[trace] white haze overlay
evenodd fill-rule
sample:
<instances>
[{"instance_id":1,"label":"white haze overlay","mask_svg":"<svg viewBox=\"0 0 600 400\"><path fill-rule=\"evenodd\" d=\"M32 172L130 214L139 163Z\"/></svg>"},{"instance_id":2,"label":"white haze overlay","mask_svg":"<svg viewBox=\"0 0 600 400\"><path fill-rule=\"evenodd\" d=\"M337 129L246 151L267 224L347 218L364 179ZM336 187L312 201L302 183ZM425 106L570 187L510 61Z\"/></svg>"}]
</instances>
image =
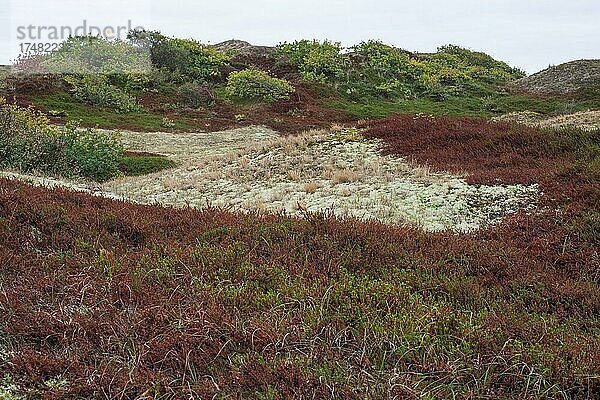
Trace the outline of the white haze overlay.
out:
<instances>
[{"instance_id":1,"label":"white haze overlay","mask_svg":"<svg viewBox=\"0 0 600 400\"><path fill-rule=\"evenodd\" d=\"M532 73L549 66L576 59L600 57L600 3L596 0L450 0L401 1L397 0L293 0L256 0L252 1L230 0L213 1L201 0L57 0L52 2L40 0L0 0L0 64L7 64L18 56L23 42L54 42L47 37L51 32L50 27L69 27L74 30L85 21L88 26L117 28L131 24L153 30L159 30L170 36L191 37L206 43L214 43L231 39L242 39L258 45L274 45L282 41L290 41L302 38L329 39L350 46L363 40L376 39L413 51L430 52L442 45L451 43L486 52L501 60ZM23 27L33 26L35 34L22 38ZM46 27L39 36L36 29L40 27Z\"/></svg>"}]
</instances>

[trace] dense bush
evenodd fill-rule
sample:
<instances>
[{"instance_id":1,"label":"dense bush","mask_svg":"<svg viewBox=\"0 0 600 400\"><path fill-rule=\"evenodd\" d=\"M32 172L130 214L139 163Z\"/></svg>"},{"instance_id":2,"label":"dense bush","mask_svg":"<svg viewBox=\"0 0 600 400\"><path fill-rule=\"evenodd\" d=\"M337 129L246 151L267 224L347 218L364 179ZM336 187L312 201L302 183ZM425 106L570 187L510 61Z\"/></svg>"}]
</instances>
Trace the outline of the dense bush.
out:
<instances>
[{"instance_id":1,"label":"dense bush","mask_svg":"<svg viewBox=\"0 0 600 400\"><path fill-rule=\"evenodd\" d=\"M148 90L152 83L152 78L153 76L151 72L147 73L137 73L132 72L128 73L112 74L107 74L107 77L111 85L117 86L118 88L122 88L125 92L129 93L144 92Z\"/></svg>"},{"instance_id":2,"label":"dense bush","mask_svg":"<svg viewBox=\"0 0 600 400\"><path fill-rule=\"evenodd\" d=\"M86 130L75 130L73 134L73 138L66 150L67 157L73 164L77 166L77 173L82 176L91 178L97 181L105 181L110 179L117 175L119 170L120 162L123 152L123 148L119 136L114 134L100 134L96 131L88 129Z\"/></svg>"},{"instance_id":3,"label":"dense bush","mask_svg":"<svg viewBox=\"0 0 600 400\"><path fill-rule=\"evenodd\" d=\"M269 102L275 102L279 100L286 99L294 92L294 88L288 81L281 79L271 77L266 72L251 68L245 70L231 73L228 79L227 88L227 93L230 97L243 100L263 100Z\"/></svg>"},{"instance_id":4,"label":"dense bush","mask_svg":"<svg viewBox=\"0 0 600 400\"><path fill-rule=\"evenodd\" d=\"M209 88L203 85L191 82L187 82L180 86L177 90L177 94L180 104L185 107L192 108L197 108L204 105L209 105L213 103L214 99L212 94Z\"/></svg>"},{"instance_id":5,"label":"dense bush","mask_svg":"<svg viewBox=\"0 0 600 400\"><path fill-rule=\"evenodd\" d=\"M182 74L190 79L205 82L217 78L222 75L224 70L229 64L229 57L225 54L216 50L212 47L202 44L196 40L188 39L170 38L163 35L158 32L151 32L139 31L130 33L130 38L133 42L150 51L152 65L158 68L166 70L176 74Z\"/></svg>"},{"instance_id":6,"label":"dense bush","mask_svg":"<svg viewBox=\"0 0 600 400\"><path fill-rule=\"evenodd\" d=\"M12 104L8 104L0 98L0 166L6 168L12 168L25 172L40 172L53 175L60 175L69 177L78 175L100 181L105 181L117 175L120 160L124 149L117 134L102 133L92 130L79 130L75 124L68 124L62 128L51 124L44 114Z\"/></svg>"},{"instance_id":7,"label":"dense bush","mask_svg":"<svg viewBox=\"0 0 600 400\"><path fill-rule=\"evenodd\" d=\"M451 55L455 57L454 60L455 67L459 66L466 70L469 76L483 80L489 83L504 84L510 81L522 78L526 75L521 69L511 67L507 64L497 60L485 53L473 51L454 45L447 45L439 48L435 56L444 55Z\"/></svg>"},{"instance_id":8,"label":"dense bush","mask_svg":"<svg viewBox=\"0 0 600 400\"><path fill-rule=\"evenodd\" d=\"M114 40L108 41L101 38L89 37L73 37L62 43L58 49L44 56L42 63L50 73L87 74L133 74L148 73L152 66L149 52L145 49L120 40Z\"/></svg>"},{"instance_id":9,"label":"dense bush","mask_svg":"<svg viewBox=\"0 0 600 400\"><path fill-rule=\"evenodd\" d=\"M105 107L112 109L117 112L123 113L139 111L141 108L134 97L123 90L115 86L110 84L109 79L106 75L98 74L94 75L68 75L64 78L72 87L71 91L74 97L78 100L91 105Z\"/></svg>"},{"instance_id":10,"label":"dense bush","mask_svg":"<svg viewBox=\"0 0 600 400\"><path fill-rule=\"evenodd\" d=\"M462 96L487 93L495 87L524 76L523 72L493 58L486 54L451 45L440 47L436 53L431 55L419 55L376 41L366 41L350 48L350 53L345 53L340 45L335 43L303 40L290 43L283 43L278 46L278 52L284 55L292 65L296 66L304 79L331 83L343 94L356 100L360 100L366 96L375 96L393 99L421 98L426 97L441 100L451 96Z\"/></svg>"},{"instance_id":11,"label":"dense bush","mask_svg":"<svg viewBox=\"0 0 600 400\"><path fill-rule=\"evenodd\" d=\"M341 53L342 47L340 43L334 43L325 39L322 43L316 40L311 41L307 40L302 40L289 43L282 43L277 47L277 51L287 57L290 63L298 68L304 79L308 80L324 82L328 80L341 77L344 73L344 58Z\"/></svg>"},{"instance_id":12,"label":"dense bush","mask_svg":"<svg viewBox=\"0 0 600 400\"><path fill-rule=\"evenodd\" d=\"M389 46L377 41L367 41L355 46L351 49L358 56L350 66L348 84L355 88L359 82L362 86L361 95L368 94L372 92L390 98L410 98L423 91L419 83L424 70L424 65L418 61L410 58L410 53L400 49Z\"/></svg>"}]
</instances>

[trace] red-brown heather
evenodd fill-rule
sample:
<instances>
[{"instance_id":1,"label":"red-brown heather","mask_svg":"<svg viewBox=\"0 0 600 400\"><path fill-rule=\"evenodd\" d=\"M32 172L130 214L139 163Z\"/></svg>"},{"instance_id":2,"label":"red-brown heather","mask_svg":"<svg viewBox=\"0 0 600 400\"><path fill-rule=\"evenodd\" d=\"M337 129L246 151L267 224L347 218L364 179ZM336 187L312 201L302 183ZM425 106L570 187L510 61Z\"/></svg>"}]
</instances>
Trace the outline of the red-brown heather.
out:
<instances>
[{"instance_id":1,"label":"red-brown heather","mask_svg":"<svg viewBox=\"0 0 600 400\"><path fill-rule=\"evenodd\" d=\"M500 225L474 234L428 233L413 229L312 215L299 219L271 215L239 214L213 209L203 211L138 205L59 190L44 189L0 179L0 375L9 376L17 387L35 388L34 396L45 398L283 398L287 399L340 398L564 398L600 398L600 279L597 226L599 190L596 165L582 146L597 139L594 133L543 131L467 118L398 116L371 123L366 135L385 140L387 152L413 157L438 169L466 172L472 182L539 183L544 194L538 211L513 215ZM59 377L67 380L62 386L48 383Z\"/></svg>"},{"instance_id":2,"label":"red-brown heather","mask_svg":"<svg viewBox=\"0 0 600 400\"><path fill-rule=\"evenodd\" d=\"M548 169L569 161L571 155L563 153L561 148L554 143L555 138L552 133L511 123L495 122L479 118L458 117L398 115L366 124L372 124L365 136L383 139L386 145L384 151L414 158L417 163L425 163L437 168L459 173L464 172L468 174L468 180L473 183L489 184L499 183L519 183L528 184L537 182L548 175Z\"/></svg>"}]
</instances>

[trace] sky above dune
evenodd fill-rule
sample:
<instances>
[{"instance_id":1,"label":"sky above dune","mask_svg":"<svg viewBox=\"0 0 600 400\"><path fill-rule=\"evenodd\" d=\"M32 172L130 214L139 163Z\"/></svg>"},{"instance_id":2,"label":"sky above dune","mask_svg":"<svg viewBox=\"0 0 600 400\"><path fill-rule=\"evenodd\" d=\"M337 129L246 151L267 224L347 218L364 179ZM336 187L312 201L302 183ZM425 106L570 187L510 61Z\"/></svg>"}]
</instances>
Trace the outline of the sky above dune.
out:
<instances>
[{"instance_id":1,"label":"sky above dune","mask_svg":"<svg viewBox=\"0 0 600 400\"><path fill-rule=\"evenodd\" d=\"M168 35L194 38L206 43L214 43L235 38L262 45L270 45L302 38L330 39L349 46L368 39L377 39L411 51L432 52L439 46L450 43L489 53L495 57L532 73L552 65L576 59L600 57L600 2L596 0L456 0L452 1L434 0L409 1L389 0L330 0L326 1L306 0L205 1L191 0L59 0L51 2L36 0L0 0L0 64L6 64L20 54L24 43L51 43L57 41L51 28L68 27L73 30L84 25L86 29L111 27L115 33L119 26L139 26L152 30L159 30Z\"/></svg>"}]
</instances>

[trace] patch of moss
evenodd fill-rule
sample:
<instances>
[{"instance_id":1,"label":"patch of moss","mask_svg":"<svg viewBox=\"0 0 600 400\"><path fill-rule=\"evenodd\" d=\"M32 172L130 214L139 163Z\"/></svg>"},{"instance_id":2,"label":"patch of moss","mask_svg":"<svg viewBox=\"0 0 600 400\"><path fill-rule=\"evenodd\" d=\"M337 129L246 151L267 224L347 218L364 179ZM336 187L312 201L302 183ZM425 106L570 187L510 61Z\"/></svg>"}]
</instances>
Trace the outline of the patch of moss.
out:
<instances>
[{"instance_id":1,"label":"patch of moss","mask_svg":"<svg viewBox=\"0 0 600 400\"><path fill-rule=\"evenodd\" d=\"M128 176L139 176L148 174L175 167L177 164L173 161L163 156L130 156L124 155L120 165L121 172Z\"/></svg>"}]
</instances>

